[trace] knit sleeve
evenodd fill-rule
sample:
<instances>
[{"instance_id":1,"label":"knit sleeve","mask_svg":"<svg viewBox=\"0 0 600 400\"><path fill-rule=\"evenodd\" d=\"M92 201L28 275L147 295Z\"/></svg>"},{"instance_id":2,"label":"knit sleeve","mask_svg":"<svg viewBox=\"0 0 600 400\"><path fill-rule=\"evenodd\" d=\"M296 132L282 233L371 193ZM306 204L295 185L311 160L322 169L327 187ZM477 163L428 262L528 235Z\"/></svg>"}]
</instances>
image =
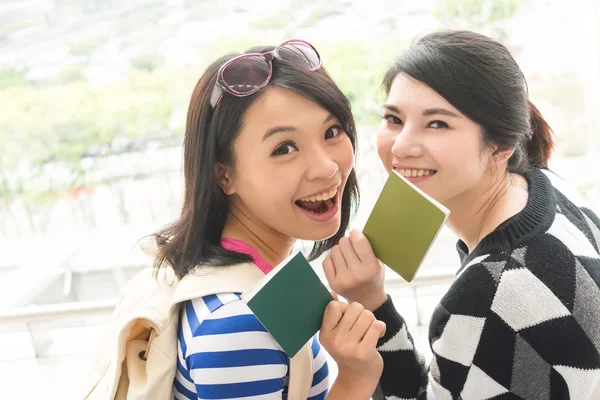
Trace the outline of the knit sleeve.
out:
<instances>
[{"instance_id":1,"label":"knit sleeve","mask_svg":"<svg viewBox=\"0 0 600 400\"><path fill-rule=\"evenodd\" d=\"M387 324L388 330L378 345L378 349L384 360L384 371L380 380L379 399L427 399L492 398L498 389L494 380L486 380L481 370L473 364L477 357L481 363L487 365L493 364L498 357L494 350L494 339L498 344L508 339L505 334L503 326L499 326L494 318L489 318L493 299L497 289L497 280L501 276L504 263L480 263L479 261L467 267L453 284L433 313L429 328L429 338L433 356L428 366L424 359L416 349L405 322L395 309L390 299L379 309L375 312L376 317ZM510 374L510 364L506 370L499 373Z\"/></svg>"},{"instance_id":2,"label":"knit sleeve","mask_svg":"<svg viewBox=\"0 0 600 400\"><path fill-rule=\"evenodd\" d=\"M387 301L373 313L376 318L386 323L386 334L378 341L377 348L384 362L384 368L377 391L372 398L377 400L397 398L404 399L416 399L418 395L427 384L427 371L424 358L415 348L413 340L402 317L396 310L389 295Z\"/></svg>"}]
</instances>

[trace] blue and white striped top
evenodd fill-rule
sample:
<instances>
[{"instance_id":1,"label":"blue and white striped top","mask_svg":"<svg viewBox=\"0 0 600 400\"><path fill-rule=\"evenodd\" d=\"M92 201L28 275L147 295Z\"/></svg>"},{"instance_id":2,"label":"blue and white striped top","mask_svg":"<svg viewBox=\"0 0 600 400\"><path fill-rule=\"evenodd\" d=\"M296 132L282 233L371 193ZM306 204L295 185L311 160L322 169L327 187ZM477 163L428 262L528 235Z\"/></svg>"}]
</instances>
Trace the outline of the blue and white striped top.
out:
<instances>
[{"instance_id":1,"label":"blue and white striped top","mask_svg":"<svg viewBox=\"0 0 600 400\"><path fill-rule=\"evenodd\" d=\"M255 400L286 399L289 364L289 358L248 307L240 298L240 294L225 294L211 295L185 302L182 307L178 336L178 358L177 369L174 385L175 399L251 399ZM327 355L315 336L310 340L314 361L313 370L315 371L309 396L310 400L325 399L329 387Z\"/></svg>"}]
</instances>

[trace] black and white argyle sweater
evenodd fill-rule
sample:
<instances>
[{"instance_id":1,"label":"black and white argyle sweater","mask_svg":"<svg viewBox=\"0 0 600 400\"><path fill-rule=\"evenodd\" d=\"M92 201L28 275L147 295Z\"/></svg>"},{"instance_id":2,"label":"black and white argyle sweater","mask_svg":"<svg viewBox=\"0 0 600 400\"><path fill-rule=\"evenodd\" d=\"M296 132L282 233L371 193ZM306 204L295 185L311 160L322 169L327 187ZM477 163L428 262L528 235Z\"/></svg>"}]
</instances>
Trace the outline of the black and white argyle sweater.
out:
<instances>
[{"instance_id":1,"label":"black and white argyle sweater","mask_svg":"<svg viewBox=\"0 0 600 400\"><path fill-rule=\"evenodd\" d=\"M529 199L524 210L506 221L480 242L470 255L463 242L457 244L462 263L455 280L435 310L429 326L429 339L433 357L428 367L416 349L402 317L396 311L390 299L375 312L375 316L387 324L387 332L377 345L384 362L384 369L375 398L391 400L410 399L453 399L600 400L600 220L564 182L551 172L534 169L525 174L529 187Z\"/></svg>"}]
</instances>

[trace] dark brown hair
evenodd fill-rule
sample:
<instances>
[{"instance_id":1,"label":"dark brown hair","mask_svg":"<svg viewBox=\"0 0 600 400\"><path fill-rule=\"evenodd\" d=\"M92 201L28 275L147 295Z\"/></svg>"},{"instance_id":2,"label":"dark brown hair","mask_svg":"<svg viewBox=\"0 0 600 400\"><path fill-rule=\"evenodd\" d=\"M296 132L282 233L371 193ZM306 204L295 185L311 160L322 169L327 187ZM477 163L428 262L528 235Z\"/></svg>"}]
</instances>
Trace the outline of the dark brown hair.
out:
<instances>
[{"instance_id":1,"label":"dark brown hair","mask_svg":"<svg viewBox=\"0 0 600 400\"><path fill-rule=\"evenodd\" d=\"M170 225L155 234L159 250L155 263L157 268L166 263L172 266L177 276L181 278L197 265L225 266L251 261L249 256L224 249L220 245L221 236L229 210L228 197L218 184L215 172L216 163L229 166L235 162L233 145L240 131L244 113L263 91L247 97L236 97L226 93L214 111L209 102L220 66L238 54L230 54L220 58L207 68L194 89L188 109L184 142L183 166L185 183L185 190L180 217ZM274 86L288 89L315 102L333 114L347 133L356 153L356 129L349 102L323 67L314 73L305 71L276 58L273 62L273 75L267 87ZM358 205L359 195L356 175L354 169L349 176L342 196L341 225L334 237L315 243L309 258L313 260L334 246L345 233L352 213ZM249 48L246 53L271 51L273 47Z\"/></svg>"},{"instance_id":2,"label":"dark brown hair","mask_svg":"<svg viewBox=\"0 0 600 400\"><path fill-rule=\"evenodd\" d=\"M514 153L508 164L509 172L523 173L531 166L546 168L554 146L552 130L539 111L528 99L527 83L521 70L507 48L503 45L483 35L468 31L452 31L445 30L429 33L415 41L394 63L384 76L383 85L388 95L395 77L400 73L405 74L429 86L468 118L482 126L484 142L488 145L497 145L500 149L515 148Z\"/></svg>"}]
</instances>

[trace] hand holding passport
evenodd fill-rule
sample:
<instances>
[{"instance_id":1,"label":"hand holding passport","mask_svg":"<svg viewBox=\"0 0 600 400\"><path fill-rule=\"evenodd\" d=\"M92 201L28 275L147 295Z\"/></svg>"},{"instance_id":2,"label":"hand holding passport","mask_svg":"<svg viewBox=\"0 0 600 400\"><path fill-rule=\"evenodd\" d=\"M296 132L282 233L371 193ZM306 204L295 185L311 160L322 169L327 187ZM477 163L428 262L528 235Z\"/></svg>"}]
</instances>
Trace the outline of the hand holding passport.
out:
<instances>
[{"instance_id":1,"label":"hand holding passport","mask_svg":"<svg viewBox=\"0 0 600 400\"><path fill-rule=\"evenodd\" d=\"M407 281L412 280L440 231L449 214L448 210L397 173L392 170L362 232L368 239L376 256L385 264ZM268 274L251 290L243 294L242 298L265 327L278 342L289 357L293 357L297 352L320 328L326 306L333 298L302 254L297 253L282 262Z\"/></svg>"},{"instance_id":2,"label":"hand holding passport","mask_svg":"<svg viewBox=\"0 0 600 400\"><path fill-rule=\"evenodd\" d=\"M363 230L364 235L368 238L375 254L380 260L407 281L412 281L432 245L439 233L449 214L449 210L419 189L395 171L392 170L368 219Z\"/></svg>"}]
</instances>

